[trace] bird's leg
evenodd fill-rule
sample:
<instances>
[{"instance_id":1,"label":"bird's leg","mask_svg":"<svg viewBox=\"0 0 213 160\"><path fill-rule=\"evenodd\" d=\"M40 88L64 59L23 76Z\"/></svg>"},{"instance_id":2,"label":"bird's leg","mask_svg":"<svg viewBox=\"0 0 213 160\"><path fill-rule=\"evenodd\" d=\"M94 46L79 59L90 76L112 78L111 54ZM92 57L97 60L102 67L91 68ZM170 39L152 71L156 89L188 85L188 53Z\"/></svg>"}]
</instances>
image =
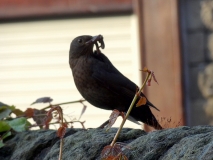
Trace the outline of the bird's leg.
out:
<instances>
[{"instance_id":1,"label":"bird's leg","mask_svg":"<svg viewBox=\"0 0 213 160\"><path fill-rule=\"evenodd\" d=\"M120 112L120 116L124 119L126 114L124 113L126 112Z\"/></svg>"},{"instance_id":2,"label":"bird's leg","mask_svg":"<svg viewBox=\"0 0 213 160\"><path fill-rule=\"evenodd\" d=\"M112 126L120 115L124 120L125 116L125 112L121 112L115 109L115 111L114 109L110 116L109 120L106 121L100 126L97 128L104 128L104 127L108 128L108 129L112 127Z\"/></svg>"}]
</instances>

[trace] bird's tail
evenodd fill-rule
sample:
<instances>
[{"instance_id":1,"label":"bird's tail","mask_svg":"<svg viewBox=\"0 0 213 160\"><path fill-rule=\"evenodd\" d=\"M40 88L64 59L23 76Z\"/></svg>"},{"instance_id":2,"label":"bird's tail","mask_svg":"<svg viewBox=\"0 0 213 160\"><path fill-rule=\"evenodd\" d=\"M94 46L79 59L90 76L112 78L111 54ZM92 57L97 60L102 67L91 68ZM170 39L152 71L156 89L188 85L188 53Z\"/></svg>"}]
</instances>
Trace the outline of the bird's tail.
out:
<instances>
[{"instance_id":1,"label":"bird's tail","mask_svg":"<svg viewBox=\"0 0 213 160\"><path fill-rule=\"evenodd\" d=\"M147 123L146 124L151 126L155 128L157 130L162 130L163 128L158 122L154 116L153 114L153 117L151 119L147 119Z\"/></svg>"},{"instance_id":2,"label":"bird's tail","mask_svg":"<svg viewBox=\"0 0 213 160\"><path fill-rule=\"evenodd\" d=\"M130 114L133 117L138 121L140 121L150 126L155 128L155 129L159 130L163 129L163 128L159 123L151 111L150 107L147 104L139 107L134 107Z\"/></svg>"},{"instance_id":3,"label":"bird's tail","mask_svg":"<svg viewBox=\"0 0 213 160\"><path fill-rule=\"evenodd\" d=\"M152 103L147 100L147 104L152 107L159 111L161 111L156 107L152 104Z\"/></svg>"}]
</instances>

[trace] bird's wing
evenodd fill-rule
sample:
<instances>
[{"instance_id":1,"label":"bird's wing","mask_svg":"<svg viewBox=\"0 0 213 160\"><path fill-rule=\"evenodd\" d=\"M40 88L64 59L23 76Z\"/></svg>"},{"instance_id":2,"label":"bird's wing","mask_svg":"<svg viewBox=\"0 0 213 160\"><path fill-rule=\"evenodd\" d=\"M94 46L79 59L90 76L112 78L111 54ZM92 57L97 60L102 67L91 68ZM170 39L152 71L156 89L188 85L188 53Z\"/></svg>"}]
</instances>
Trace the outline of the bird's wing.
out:
<instances>
[{"instance_id":1,"label":"bird's wing","mask_svg":"<svg viewBox=\"0 0 213 160\"><path fill-rule=\"evenodd\" d=\"M123 95L124 97L122 98L133 98L136 92L136 86L135 86L132 88L126 83L123 82L126 81L122 79L124 78L123 76L108 72L95 71L94 73L93 71L92 77L96 79L102 86L119 95ZM134 90L133 88L135 88L135 92Z\"/></svg>"},{"instance_id":2,"label":"bird's wing","mask_svg":"<svg viewBox=\"0 0 213 160\"><path fill-rule=\"evenodd\" d=\"M116 69L110 61L104 54L100 53L98 54L94 54L95 61L95 65L93 65L93 72L92 77L96 79L102 86L110 90L110 91L122 96L122 98L124 98L129 101L131 101L136 93L138 88L138 86L126 77ZM148 105L154 108L159 111L152 103L147 100L147 105ZM142 92L141 95L141 96L146 97Z\"/></svg>"},{"instance_id":3,"label":"bird's wing","mask_svg":"<svg viewBox=\"0 0 213 160\"><path fill-rule=\"evenodd\" d=\"M137 90L137 85L135 84L127 78L121 73L117 70L105 55L101 53L94 56L94 57L96 60L92 70L93 72L92 77L96 79L102 86L108 89L117 94L122 95L120 94L124 95L124 98L128 98L132 99L134 96Z\"/></svg>"}]
</instances>

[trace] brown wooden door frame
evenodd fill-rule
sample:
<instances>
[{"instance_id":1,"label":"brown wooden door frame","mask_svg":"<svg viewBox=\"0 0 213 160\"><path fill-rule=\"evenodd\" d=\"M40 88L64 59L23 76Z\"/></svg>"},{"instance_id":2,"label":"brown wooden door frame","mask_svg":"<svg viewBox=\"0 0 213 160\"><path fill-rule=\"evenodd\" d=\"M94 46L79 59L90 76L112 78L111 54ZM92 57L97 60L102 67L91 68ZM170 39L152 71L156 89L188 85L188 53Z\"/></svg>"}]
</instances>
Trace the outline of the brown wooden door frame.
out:
<instances>
[{"instance_id":1,"label":"brown wooden door frame","mask_svg":"<svg viewBox=\"0 0 213 160\"><path fill-rule=\"evenodd\" d=\"M160 109L160 112L152 110L157 117L161 124L166 128L174 127L185 124L184 117L183 100L182 92L181 59L181 55L179 38L179 27L178 4L178 0L167 1L163 0L134 0L134 10L138 17L140 46L140 52L142 65L141 68L145 66L154 71L158 81L160 85L158 85L153 82L151 87L146 87L144 91L148 98L156 107ZM146 126L145 127L146 131L151 129Z\"/></svg>"}]
</instances>

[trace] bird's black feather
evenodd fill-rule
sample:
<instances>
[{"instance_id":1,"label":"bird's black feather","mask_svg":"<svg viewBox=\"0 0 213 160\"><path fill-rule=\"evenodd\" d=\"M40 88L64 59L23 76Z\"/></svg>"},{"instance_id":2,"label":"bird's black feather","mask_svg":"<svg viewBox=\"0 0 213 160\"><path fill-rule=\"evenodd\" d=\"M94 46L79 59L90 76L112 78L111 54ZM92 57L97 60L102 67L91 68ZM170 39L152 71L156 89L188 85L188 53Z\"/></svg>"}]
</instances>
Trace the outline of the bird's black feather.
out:
<instances>
[{"instance_id":1,"label":"bird's black feather","mask_svg":"<svg viewBox=\"0 0 213 160\"><path fill-rule=\"evenodd\" d=\"M138 88L137 85L130 80L117 70L107 57L102 53L97 51L93 52L93 45L98 42L91 42L92 36L81 36L74 39L71 44L70 51L69 61L72 71L75 83L78 89L81 94L87 101L95 106L103 109L107 109L111 110L116 109L123 112L127 111L135 94L136 94ZM130 114L135 120L140 121L158 129L162 129L162 128L151 111L149 106L150 106L158 110L146 97L147 103L139 107L134 107ZM83 44L79 43L79 37L83 43ZM142 92L140 96L145 97L145 96ZM94 39L98 39L97 37ZM103 43L103 39L101 42Z\"/></svg>"}]
</instances>

